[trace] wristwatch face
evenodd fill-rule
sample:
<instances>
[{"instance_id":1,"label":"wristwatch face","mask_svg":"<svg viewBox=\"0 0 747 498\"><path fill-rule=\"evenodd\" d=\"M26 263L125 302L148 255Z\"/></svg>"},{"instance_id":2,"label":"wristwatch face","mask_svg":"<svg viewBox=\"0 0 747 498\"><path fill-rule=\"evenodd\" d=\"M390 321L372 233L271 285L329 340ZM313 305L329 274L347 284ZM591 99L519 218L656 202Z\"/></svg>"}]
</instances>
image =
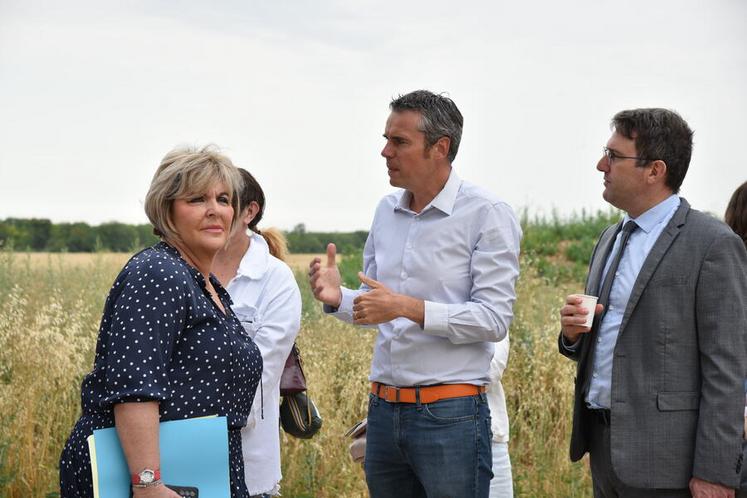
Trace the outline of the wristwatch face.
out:
<instances>
[{"instance_id":1,"label":"wristwatch face","mask_svg":"<svg viewBox=\"0 0 747 498\"><path fill-rule=\"evenodd\" d=\"M153 482L155 479L155 472L152 470L148 469L144 469L143 471L138 474L140 481L141 484L147 484Z\"/></svg>"}]
</instances>

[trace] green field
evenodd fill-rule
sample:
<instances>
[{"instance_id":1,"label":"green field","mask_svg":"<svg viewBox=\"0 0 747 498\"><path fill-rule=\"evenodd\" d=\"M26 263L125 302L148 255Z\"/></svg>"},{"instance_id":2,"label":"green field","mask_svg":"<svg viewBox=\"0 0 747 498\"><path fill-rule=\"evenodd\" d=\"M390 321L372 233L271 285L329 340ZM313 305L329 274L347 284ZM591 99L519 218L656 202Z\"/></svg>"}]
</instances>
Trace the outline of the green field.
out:
<instances>
[{"instance_id":1,"label":"green field","mask_svg":"<svg viewBox=\"0 0 747 498\"><path fill-rule=\"evenodd\" d=\"M81 377L91 368L99 317L108 290L126 255L92 253L87 255L10 253L0 251L0 497L13 498L57 496L57 464L60 451L79 412L79 389ZM581 290L586 263L595 237L617 213L599 213L593 216L582 215L570 221L524 220L524 239L515 316L511 329L511 353L504 381L511 424L510 449L517 497L554 497L591 496L587 463L571 464L567 458L574 366L557 353L557 314L564 295ZM325 421L322 432L307 442L287 437L283 438L283 497L366 497L362 470L348 458L344 431L366 414L368 375L374 332L354 328L322 315L307 287L303 269L296 271L304 301L304 315L299 340L312 395ZM358 265L355 253L342 265L349 281ZM297 255L292 262L301 266L307 258Z\"/></svg>"}]
</instances>

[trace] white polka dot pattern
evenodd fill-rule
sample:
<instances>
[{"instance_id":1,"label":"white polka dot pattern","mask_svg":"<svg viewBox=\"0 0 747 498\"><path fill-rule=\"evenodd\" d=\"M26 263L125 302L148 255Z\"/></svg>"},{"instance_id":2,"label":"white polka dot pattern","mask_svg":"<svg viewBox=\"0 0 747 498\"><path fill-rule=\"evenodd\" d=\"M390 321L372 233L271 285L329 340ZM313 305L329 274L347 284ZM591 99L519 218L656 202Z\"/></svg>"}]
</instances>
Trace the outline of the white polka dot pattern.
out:
<instances>
[{"instance_id":1,"label":"white polka dot pattern","mask_svg":"<svg viewBox=\"0 0 747 498\"><path fill-rule=\"evenodd\" d=\"M127 264L114 283L107 299L99 331L93 371L83 379L81 397L82 413L61 455L60 469L62 498L92 497L90 462L86 440L93 430L114 425L113 404L125 402L158 401L161 421L217 414L228 417L232 498L248 496L244 484L239 429L245 425L262 372L262 359L259 350L231 310L231 299L215 278L210 277L226 312L225 316L209 297L202 275L182 259L174 248L163 242L136 254Z\"/></svg>"}]
</instances>

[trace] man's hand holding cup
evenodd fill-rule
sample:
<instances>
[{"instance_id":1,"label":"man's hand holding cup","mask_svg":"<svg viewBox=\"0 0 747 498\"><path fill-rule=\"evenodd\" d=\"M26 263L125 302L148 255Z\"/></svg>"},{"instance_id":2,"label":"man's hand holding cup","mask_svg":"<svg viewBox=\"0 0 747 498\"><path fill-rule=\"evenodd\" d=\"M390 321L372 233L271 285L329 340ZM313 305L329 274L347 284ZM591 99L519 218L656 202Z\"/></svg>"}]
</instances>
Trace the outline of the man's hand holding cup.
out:
<instances>
[{"instance_id":1,"label":"man's hand holding cup","mask_svg":"<svg viewBox=\"0 0 747 498\"><path fill-rule=\"evenodd\" d=\"M561 325L561 331L564 337L569 344L575 343L581 334L590 332L592 325L594 316L603 310L603 306L597 303L598 297L580 294L573 294L567 296L565 305L560 309Z\"/></svg>"}]
</instances>

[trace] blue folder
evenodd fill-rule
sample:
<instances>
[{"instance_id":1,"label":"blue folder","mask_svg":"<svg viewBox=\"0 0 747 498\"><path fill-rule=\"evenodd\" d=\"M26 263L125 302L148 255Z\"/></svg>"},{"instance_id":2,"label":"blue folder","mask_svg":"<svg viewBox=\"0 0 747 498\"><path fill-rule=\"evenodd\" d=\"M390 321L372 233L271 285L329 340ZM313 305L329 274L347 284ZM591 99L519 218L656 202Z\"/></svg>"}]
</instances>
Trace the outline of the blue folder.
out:
<instances>
[{"instance_id":1,"label":"blue folder","mask_svg":"<svg viewBox=\"0 0 747 498\"><path fill-rule=\"evenodd\" d=\"M165 422L159 423L161 477L164 484L197 487L201 498L230 498L229 456L227 423L225 417L208 417ZM95 498L130 498L131 476L115 428L96 430L88 439L91 461Z\"/></svg>"}]
</instances>

